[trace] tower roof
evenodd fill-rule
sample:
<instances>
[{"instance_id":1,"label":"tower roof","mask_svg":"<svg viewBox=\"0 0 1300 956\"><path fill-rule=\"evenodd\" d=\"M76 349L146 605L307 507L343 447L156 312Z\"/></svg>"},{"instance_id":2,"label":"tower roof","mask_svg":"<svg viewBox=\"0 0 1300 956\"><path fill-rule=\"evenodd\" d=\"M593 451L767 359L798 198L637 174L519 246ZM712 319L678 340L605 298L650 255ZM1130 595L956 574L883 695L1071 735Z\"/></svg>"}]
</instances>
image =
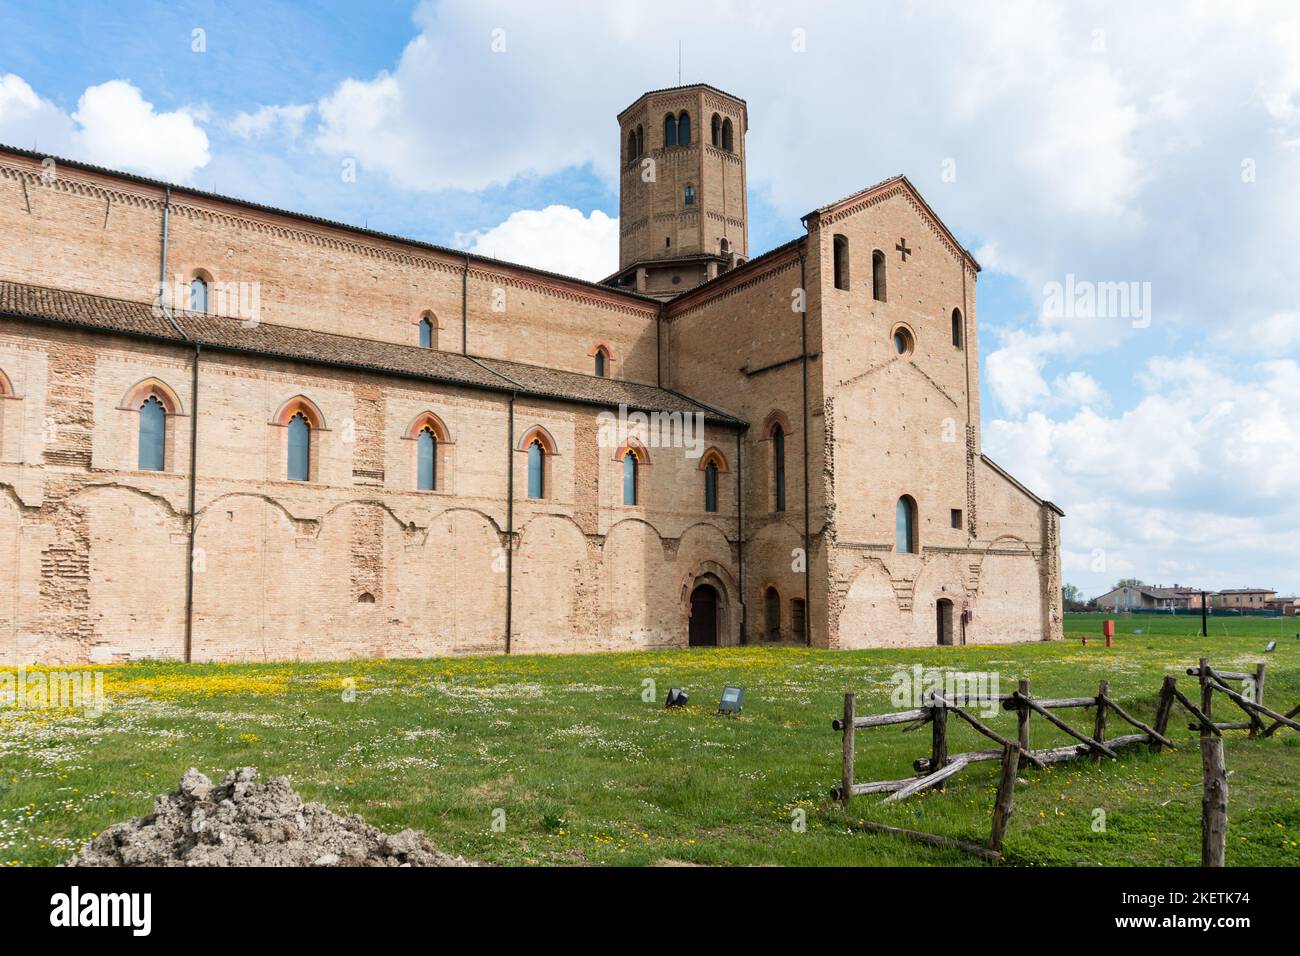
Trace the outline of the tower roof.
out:
<instances>
[{"instance_id":1,"label":"tower roof","mask_svg":"<svg viewBox=\"0 0 1300 956\"><path fill-rule=\"evenodd\" d=\"M639 106L647 98L664 94L696 90L707 90L737 102L744 110L747 125L747 105L745 100L709 84L697 83L647 91L643 93L627 107L616 116L621 123L625 116Z\"/></svg>"}]
</instances>

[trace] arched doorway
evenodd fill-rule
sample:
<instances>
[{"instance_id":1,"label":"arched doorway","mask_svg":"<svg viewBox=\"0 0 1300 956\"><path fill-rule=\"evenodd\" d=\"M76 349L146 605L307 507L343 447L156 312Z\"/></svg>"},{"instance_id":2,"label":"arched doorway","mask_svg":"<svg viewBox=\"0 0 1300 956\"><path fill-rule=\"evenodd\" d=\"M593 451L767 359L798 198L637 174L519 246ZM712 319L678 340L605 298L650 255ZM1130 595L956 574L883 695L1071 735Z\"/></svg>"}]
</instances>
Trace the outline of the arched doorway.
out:
<instances>
[{"instance_id":1,"label":"arched doorway","mask_svg":"<svg viewBox=\"0 0 1300 956\"><path fill-rule=\"evenodd\" d=\"M719 642L718 636L719 628L719 599L717 590L711 584L699 584L691 591L688 636L688 646L717 646Z\"/></svg>"},{"instance_id":2,"label":"arched doorway","mask_svg":"<svg viewBox=\"0 0 1300 956\"><path fill-rule=\"evenodd\" d=\"M950 646L954 644L954 608L952 600L941 598L936 603L937 645Z\"/></svg>"}]
</instances>

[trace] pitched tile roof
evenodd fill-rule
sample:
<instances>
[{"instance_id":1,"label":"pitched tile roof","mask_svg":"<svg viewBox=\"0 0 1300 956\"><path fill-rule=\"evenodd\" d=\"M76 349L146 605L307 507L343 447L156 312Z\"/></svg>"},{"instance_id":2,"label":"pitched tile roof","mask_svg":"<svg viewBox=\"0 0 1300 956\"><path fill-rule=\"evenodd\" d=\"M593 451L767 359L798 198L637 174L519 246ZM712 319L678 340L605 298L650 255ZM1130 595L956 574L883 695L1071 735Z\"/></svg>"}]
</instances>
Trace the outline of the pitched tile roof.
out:
<instances>
[{"instance_id":1,"label":"pitched tile roof","mask_svg":"<svg viewBox=\"0 0 1300 956\"><path fill-rule=\"evenodd\" d=\"M741 419L692 400L673 391L654 386L505 361L267 323L248 325L239 320L180 310L165 312L150 304L71 291L0 281L0 316L148 337L180 344L196 343L208 348L381 373L490 390L612 408L622 405L638 410L705 414L709 419L735 426L747 424Z\"/></svg>"},{"instance_id":2,"label":"pitched tile roof","mask_svg":"<svg viewBox=\"0 0 1300 956\"><path fill-rule=\"evenodd\" d=\"M0 282L0 314L44 319L61 323L91 327L104 330L178 339L177 329L164 316L155 314L148 304L119 300L49 288L8 282Z\"/></svg>"}]
</instances>

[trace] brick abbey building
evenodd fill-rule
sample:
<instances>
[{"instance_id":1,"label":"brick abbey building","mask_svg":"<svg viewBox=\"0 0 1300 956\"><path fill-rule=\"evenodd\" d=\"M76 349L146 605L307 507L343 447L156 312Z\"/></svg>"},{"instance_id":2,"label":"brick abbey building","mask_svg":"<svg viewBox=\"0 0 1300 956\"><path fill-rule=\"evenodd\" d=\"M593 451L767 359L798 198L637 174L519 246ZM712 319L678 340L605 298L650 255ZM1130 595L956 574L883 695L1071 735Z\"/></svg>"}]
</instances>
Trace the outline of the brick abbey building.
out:
<instances>
[{"instance_id":1,"label":"brick abbey building","mask_svg":"<svg viewBox=\"0 0 1300 956\"><path fill-rule=\"evenodd\" d=\"M87 662L151 657L232 660L584 651L780 641L838 648L1048 639L1060 635L1059 512L981 455L974 261L903 176L812 211L789 243L750 259L747 239L745 102L703 84L643 94L618 117L622 164L619 272L599 284L7 147L0 157L0 663Z\"/></svg>"}]
</instances>

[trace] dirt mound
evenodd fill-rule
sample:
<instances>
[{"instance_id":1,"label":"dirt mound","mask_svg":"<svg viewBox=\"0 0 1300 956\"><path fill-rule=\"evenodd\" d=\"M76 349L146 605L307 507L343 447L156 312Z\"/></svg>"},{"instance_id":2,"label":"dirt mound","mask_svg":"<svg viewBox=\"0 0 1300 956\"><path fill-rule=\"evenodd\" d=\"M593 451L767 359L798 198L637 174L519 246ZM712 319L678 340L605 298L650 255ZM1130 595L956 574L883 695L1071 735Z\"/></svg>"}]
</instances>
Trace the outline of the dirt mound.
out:
<instances>
[{"instance_id":1,"label":"dirt mound","mask_svg":"<svg viewBox=\"0 0 1300 956\"><path fill-rule=\"evenodd\" d=\"M192 767L183 774L178 790L157 797L153 814L109 827L79 851L66 866L468 866L470 862L438 852L422 832L409 829L389 835L367 824L359 815L341 817L317 803L305 803L292 788L288 777L273 777L265 784L256 783L257 769L249 767L233 770L218 786Z\"/></svg>"}]
</instances>

